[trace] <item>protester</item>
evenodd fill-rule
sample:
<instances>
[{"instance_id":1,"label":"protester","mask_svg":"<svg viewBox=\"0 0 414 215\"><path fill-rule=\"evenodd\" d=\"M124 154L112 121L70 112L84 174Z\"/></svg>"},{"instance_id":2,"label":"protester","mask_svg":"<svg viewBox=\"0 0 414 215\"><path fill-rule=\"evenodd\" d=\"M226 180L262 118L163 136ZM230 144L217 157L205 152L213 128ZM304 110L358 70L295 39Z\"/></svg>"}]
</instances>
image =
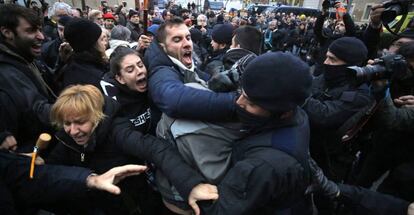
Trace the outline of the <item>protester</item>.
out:
<instances>
[{"instance_id":1,"label":"protester","mask_svg":"<svg viewBox=\"0 0 414 215\"><path fill-rule=\"evenodd\" d=\"M67 42L65 44L64 33L64 29L66 25L72 18L69 16L62 16L59 20L57 24L57 28L59 37L42 45L41 57L43 62L48 66L50 70L54 73L58 70L67 62L68 58L72 52L72 48L70 46Z\"/></svg>"},{"instance_id":2,"label":"protester","mask_svg":"<svg viewBox=\"0 0 414 215\"><path fill-rule=\"evenodd\" d=\"M55 97L51 89L42 77L41 72L34 59L40 55L42 42L45 38L41 31L41 25L40 18L31 10L18 5L10 4L0 5L0 69L0 89L5 95L2 106L7 111L6 118L0 120L1 127L9 132L7 136L13 136L17 142L17 151L24 152L30 152L35 144L35 140L40 132L50 131L49 118L50 103L54 101ZM3 145L4 139L2 139L0 145Z\"/></svg>"},{"instance_id":3,"label":"protester","mask_svg":"<svg viewBox=\"0 0 414 215\"><path fill-rule=\"evenodd\" d=\"M219 24L215 26L214 27L212 31L212 38L211 42L212 52L205 63L206 64L202 67L204 71L210 75L211 75L215 74L219 66L220 68L223 64L223 59L224 55L230 47L232 40L233 30L233 26L229 24Z\"/></svg>"},{"instance_id":4,"label":"protester","mask_svg":"<svg viewBox=\"0 0 414 215\"><path fill-rule=\"evenodd\" d=\"M140 56L133 50L127 47L119 46L113 53L110 59L110 72L105 75L104 79L101 83L102 91L108 96L119 102L121 106L121 110L127 118L128 117L135 129L143 133L148 133L150 130L154 134L155 125L158 120L153 120L150 108L150 102L147 93L148 72L145 67Z\"/></svg>"},{"instance_id":5,"label":"protester","mask_svg":"<svg viewBox=\"0 0 414 215\"><path fill-rule=\"evenodd\" d=\"M61 16L70 16L72 15L71 10L72 10L71 6L63 2L55 2L51 8L49 8L48 15L48 17L50 21L43 27L43 31L46 41L54 40L54 39L58 38L57 27L56 25L58 21Z\"/></svg>"},{"instance_id":6,"label":"protester","mask_svg":"<svg viewBox=\"0 0 414 215\"><path fill-rule=\"evenodd\" d=\"M131 32L131 41L138 41L138 40L140 36L143 32L142 27L141 29L140 23L139 12L134 10L130 10L128 16L129 21L127 22L126 26Z\"/></svg>"},{"instance_id":7,"label":"protester","mask_svg":"<svg viewBox=\"0 0 414 215\"><path fill-rule=\"evenodd\" d=\"M314 75L319 75L323 71L323 67L322 67L328 48L333 41L344 36L352 37L355 36L355 30L354 23L351 17L348 13L342 14L342 20L344 21L338 20L336 21L334 29L332 32L328 30L330 29L324 30L323 28L323 24L327 15L329 14L327 11L329 7L325 5L330 3L328 1L324 1L323 9L322 13L318 17L315 23L314 29L314 33L316 38L320 44L320 49L318 55L319 56L316 60L318 67L317 72L319 72ZM341 3L337 3L335 8L338 8Z\"/></svg>"},{"instance_id":8,"label":"protester","mask_svg":"<svg viewBox=\"0 0 414 215\"><path fill-rule=\"evenodd\" d=\"M99 26L103 26L104 24L103 19L103 15L101 11L97 10L91 10L88 14L88 20L89 20L99 25Z\"/></svg>"},{"instance_id":9,"label":"protester","mask_svg":"<svg viewBox=\"0 0 414 215\"><path fill-rule=\"evenodd\" d=\"M107 13L103 15L104 25L105 29L107 29L110 33L111 31L116 24L116 22L115 18L112 13Z\"/></svg>"},{"instance_id":10,"label":"protester","mask_svg":"<svg viewBox=\"0 0 414 215\"><path fill-rule=\"evenodd\" d=\"M145 53L144 60L150 73L149 78L149 93L151 98L159 109L171 117L180 118L212 120L224 120L234 117L234 102L235 95L231 93L216 93L185 86L184 83L198 83L207 86L205 80L201 79L206 75L197 70L194 65L192 58L192 44L190 32L181 19L175 18L162 24L158 30L156 42L151 44Z\"/></svg>"},{"instance_id":11,"label":"protester","mask_svg":"<svg viewBox=\"0 0 414 215\"><path fill-rule=\"evenodd\" d=\"M106 46L105 35L97 24L85 19L79 19L75 18L66 25L64 34L65 38L73 49L73 53L69 61L62 72L63 76L62 83L62 87L64 88L70 85L77 84L91 84L99 88L99 83L105 73L108 72L107 66L108 64L108 60L105 54Z\"/></svg>"}]
</instances>

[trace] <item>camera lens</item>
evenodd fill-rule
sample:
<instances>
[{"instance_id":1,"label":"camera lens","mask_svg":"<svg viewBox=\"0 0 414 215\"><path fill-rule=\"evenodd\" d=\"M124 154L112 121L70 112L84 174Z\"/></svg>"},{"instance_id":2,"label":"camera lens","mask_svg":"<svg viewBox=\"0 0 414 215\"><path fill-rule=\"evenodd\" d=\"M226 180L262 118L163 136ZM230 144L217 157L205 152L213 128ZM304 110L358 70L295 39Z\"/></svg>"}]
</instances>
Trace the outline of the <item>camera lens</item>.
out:
<instances>
[{"instance_id":1,"label":"camera lens","mask_svg":"<svg viewBox=\"0 0 414 215\"><path fill-rule=\"evenodd\" d=\"M366 82L374 80L378 80L386 77L386 69L383 65L379 64L374 64L376 65L368 65L364 67L356 67L358 66L347 67L354 73L356 80L360 81L361 82Z\"/></svg>"}]
</instances>

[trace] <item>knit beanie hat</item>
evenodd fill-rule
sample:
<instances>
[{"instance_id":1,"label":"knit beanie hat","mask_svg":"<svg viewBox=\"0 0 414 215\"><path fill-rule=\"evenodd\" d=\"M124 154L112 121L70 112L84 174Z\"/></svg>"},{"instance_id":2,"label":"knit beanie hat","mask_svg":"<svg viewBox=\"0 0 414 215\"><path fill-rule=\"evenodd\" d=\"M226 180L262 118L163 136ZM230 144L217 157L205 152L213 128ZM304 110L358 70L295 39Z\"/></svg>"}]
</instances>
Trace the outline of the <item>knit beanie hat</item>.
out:
<instances>
[{"instance_id":1,"label":"knit beanie hat","mask_svg":"<svg viewBox=\"0 0 414 215\"><path fill-rule=\"evenodd\" d=\"M201 30L200 30L196 28L192 28L189 30L191 35L191 40L195 42L196 43L200 42L202 39L202 34Z\"/></svg>"},{"instance_id":2,"label":"knit beanie hat","mask_svg":"<svg viewBox=\"0 0 414 215\"><path fill-rule=\"evenodd\" d=\"M232 41L233 33L233 26L230 24L218 24L214 26L212 32L212 39L216 42L220 44L226 44L230 45Z\"/></svg>"},{"instance_id":3,"label":"knit beanie hat","mask_svg":"<svg viewBox=\"0 0 414 215\"><path fill-rule=\"evenodd\" d=\"M364 43L360 40L354 37L343 37L338 39L331 43L328 50L338 58L346 62L346 64L351 65L359 65L364 62L367 58L368 51Z\"/></svg>"},{"instance_id":4,"label":"knit beanie hat","mask_svg":"<svg viewBox=\"0 0 414 215\"><path fill-rule=\"evenodd\" d=\"M156 17L152 19L152 24L156 24L159 25L163 24L163 20L157 17Z\"/></svg>"},{"instance_id":5,"label":"knit beanie hat","mask_svg":"<svg viewBox=\"0 0 414 215\"><path fill-rule=\"evenodd\" d=\"M152 24L149 28L148 26L148 32L149 32L154 36L158 35L157 34L158 29L160 25L156 24Z\"/></svg>"},{"instance_id":6,"label":"knit beanie hat","mask_svg":"<svg viewBox=\"0 0 414 215\"><path fill-rule=\"evenodd\" d=\"M290 53L276 52L272 52L261 55L257 57L247 65L242 77L242 87L249 100L253 103L273 113L281 113L292 110L303 104L305 100L310 94L312 82L312 78L309 70L309 66L300 59Z\"/></svg>"},{"instance_id":7,"label":"knit beanie hat","mask_svg":"<svg viewBox=\"0 0 414 215\"><path fill-rule=\"evenodd\" d=\"M80 18L74 18L67 23L65 27L64 36L74 50L76 52L80 52L88 50L94 46L96 42L99 38L103 30L95 23L86 19Z\"/></svg>"}]
</instances>

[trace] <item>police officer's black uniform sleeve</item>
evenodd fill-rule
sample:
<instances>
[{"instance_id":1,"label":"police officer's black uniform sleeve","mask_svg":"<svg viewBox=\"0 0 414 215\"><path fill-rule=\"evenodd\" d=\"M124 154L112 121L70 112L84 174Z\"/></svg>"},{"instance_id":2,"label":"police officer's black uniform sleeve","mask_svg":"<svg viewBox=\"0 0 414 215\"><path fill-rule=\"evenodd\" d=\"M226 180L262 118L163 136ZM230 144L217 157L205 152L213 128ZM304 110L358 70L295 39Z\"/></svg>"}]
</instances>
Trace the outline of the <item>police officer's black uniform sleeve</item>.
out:
<instances>
[{"instance_id":1,"label":"police officer's black uniform sleeve","mask_svg":"<svg viewBox=\"0 0 414 215\"><path fill-rule=\"evenodd\" d=\"M396 198L392 196L380 193L363 188L359 187L341 184L338 184L341 194L340 200L344 202L346 206L352 208L357 215L375 214L378 215L387 215L391 214L396 215L407 215L408 207L410 203L404 200Z\"/></svg>"},{"instance_id":2,"label":"police officer's black uniform sleeve","mask_svg":"<svg viewBox=\"0 0 414 215\"><path fill-rule=\"evenodd\" d=\"M167 141L160 139L150 135L145 135L131 128L131 124L126 118L116 118L113 123L112 135L113 141L115 141L120 150L125 153L153 163L161 170L177 189L181 196L185 199L187 199L193 187L205 181L205 179L196 171L191 168L182 158L176 148L173 147L172 144Z\"/></svg>"},{"instance_id":3,"label":"police officer's black uniform sleeve","mask_svg":"<svg viewBox=\"0 0 414 215\"><path fill-rule=\"evenodd\" d=\"M92 172L86 168L52 165L36 165L33 179L29 179L30 158L25 156L20 156L3 151L0 151L0 179L9 189L19 201L29 206L36 206L47 205L65 201L69 201L87 197L88 190L86 184L86 179Z\"/></svg>"}]
</instances>

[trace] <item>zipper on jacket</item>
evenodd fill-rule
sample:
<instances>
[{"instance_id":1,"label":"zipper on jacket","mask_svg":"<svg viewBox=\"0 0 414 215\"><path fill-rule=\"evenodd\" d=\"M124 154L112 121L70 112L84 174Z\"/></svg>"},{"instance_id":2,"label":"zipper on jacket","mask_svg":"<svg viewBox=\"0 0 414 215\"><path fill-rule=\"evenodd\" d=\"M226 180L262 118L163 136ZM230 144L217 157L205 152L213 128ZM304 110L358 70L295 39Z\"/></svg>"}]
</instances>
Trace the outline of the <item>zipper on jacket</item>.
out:
<instances>
[{"instance_id":1,"label":"zipper on jacket","mask_svg":"<svg viewBox=\"0 0 414 215\"><path fill-rule=\"evenodd\" d=\"M70 149L76 152L80 153L80 161L83 163L85 160L85 153L80 151L73 147L69 145L58 137L57 135L54 136L64 145Z\"/></svg>"}]
</instances>

